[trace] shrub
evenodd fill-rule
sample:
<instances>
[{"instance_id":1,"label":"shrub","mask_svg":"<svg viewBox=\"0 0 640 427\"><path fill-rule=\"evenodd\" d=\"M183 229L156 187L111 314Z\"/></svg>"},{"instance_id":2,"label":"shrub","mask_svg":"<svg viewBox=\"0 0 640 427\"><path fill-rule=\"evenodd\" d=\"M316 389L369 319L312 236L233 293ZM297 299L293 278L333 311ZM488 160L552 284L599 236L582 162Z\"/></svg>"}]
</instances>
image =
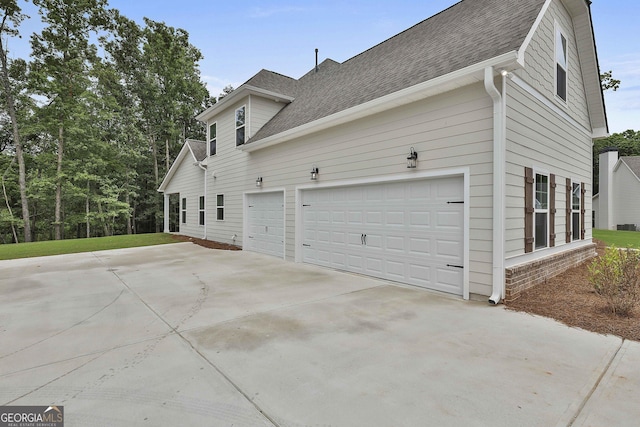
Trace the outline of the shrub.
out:
<instances>
[{"instance_id":1,"label":"shrub","mask_svg":"<svg viewBox=\"0 0 640 427\"><path fill-rule=\"evenodd\" d=\"M628 316L640 301L640 251L629 249L622 250L614 247L607 247L604 254L593 261L589 267L589 279L597 294L605 298L612 313L622 316Z\"/></svg>"}]
</instances>

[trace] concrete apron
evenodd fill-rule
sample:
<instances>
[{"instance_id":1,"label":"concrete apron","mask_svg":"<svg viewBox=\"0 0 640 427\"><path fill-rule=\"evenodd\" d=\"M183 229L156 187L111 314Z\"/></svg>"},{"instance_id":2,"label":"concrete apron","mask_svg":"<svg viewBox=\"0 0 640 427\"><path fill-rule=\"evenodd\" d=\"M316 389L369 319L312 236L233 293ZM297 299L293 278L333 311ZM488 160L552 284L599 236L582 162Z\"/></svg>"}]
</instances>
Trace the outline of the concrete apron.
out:
<instances>
[{"instance_id":1,"label":"concrete apron","mask_svg":"<svg viewBox=\"0 0 640 427\"><path fill-rule=\"evenodd\" d=\"M473 425L511 426L588 425L634 425L638 418L640 344L567 327L552 320L509 311L482 303L468 302L365 277L289 262L253 253L208 250L190 243L0 262L0 405L64 405L67 425L204 425L355 426Z\"/></svg>"}]
</instances>

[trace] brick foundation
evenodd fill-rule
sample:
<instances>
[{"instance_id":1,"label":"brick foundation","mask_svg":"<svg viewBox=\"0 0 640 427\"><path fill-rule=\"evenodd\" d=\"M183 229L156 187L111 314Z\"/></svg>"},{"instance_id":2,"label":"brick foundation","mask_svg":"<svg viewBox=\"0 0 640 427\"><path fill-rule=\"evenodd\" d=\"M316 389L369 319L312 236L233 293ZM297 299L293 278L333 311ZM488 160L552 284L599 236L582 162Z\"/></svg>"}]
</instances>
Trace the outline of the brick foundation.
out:
<instances>
[{"instance_id":1,"label":"brick foundation","mask_svg":"<svg viewBox=\"0 0 640 427\"><path fill-rule=\"evenodd\" d=\"M518 298L521 292L547 280L570 268L578 265L596 255L595 249L596 245L592 244L577 249L552 255L529 263L512 267L505 270L505 302L513 301Z\"/></svg>"}]
</instances>

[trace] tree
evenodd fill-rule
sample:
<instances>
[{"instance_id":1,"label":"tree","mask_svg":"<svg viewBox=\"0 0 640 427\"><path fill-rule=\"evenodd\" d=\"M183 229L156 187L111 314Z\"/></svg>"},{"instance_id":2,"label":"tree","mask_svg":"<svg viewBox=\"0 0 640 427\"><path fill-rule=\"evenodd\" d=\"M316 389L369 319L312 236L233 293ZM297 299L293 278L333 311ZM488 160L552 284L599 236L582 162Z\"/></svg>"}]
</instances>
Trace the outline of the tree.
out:
<instances>
[{"instance_id":1,"label":"tree","mask_svg":"<svg viewBox=\"0 0 640 427\"><path fill-rule=\"evenodd\" d=\"M154 224L157 232L161 226L162 201L157 192L161 176L167 172L186 137L202 137L205 128L194 120L194 116L209 103L209 94L200 78L198 63L202 57L200 51L190 44L187 32L145 18L145 27L141 28L134 22L122 16L117 16L117 30L112 40L105 41L105 49L124 83L122 90L130 93L135 102L132 107L138 120L137 128L144 134L151 154L151 165L141 165L140 180L146 187L139 190L146 202L155 201L142 209Z\"/></svg>"},{"instance_id":2,"label":"tree","mask_svg":"<svg viewBox=\"0 0 640 427\"><path fill-rule=\"evenodd\" d=\"M222 90L217 99L217 101L219 101L228 95L235 90L232 85L226 85Z\"/></svg>"},{"instance_id":3,"label":"tree","mask_svg":"<svg viewBox=\"0 0 640 427\"><path fill-rule=\"evenodd\" d=\"M31 72L35 93L46 98L46 105L40 112L46 116L48 126L55 131L57 142L55 208L54 228L56 241L62 238L62 191L65 178L63 167L66 139L69 135L69 129L83 112L81 98L89 85L88 73L91 65L97 58L97 47L89 42L91 33L97 33L110 23L106 0L34 0L34 4L38 6L43 22L47 25L40 34L35 34L31 36L32 55L34 60Z\"/></svg>"},{"instance_id":4,"label":"tree","mask_svg":"<svg viewBox=\"0 0 640 427\"><path fill-rule=\"evenodd\" d=\"M610 71L605 72L600 75L602 90L605 91L611 89L615 92L620 87L621 81L613 78L611 69Z\"/></svg>"},{"instance_id":5,"label":"tree","mask_svg":"<svg viewBox=\"0 0 640 427\"><path fill-rule=\"evenodd\" d=\"M15 89L11 82L9 69L10 67L7 55L7 48L4 42L4 35L15 36L19 35L17 28L25 16L15 0L2 0L0 3L3 12L2 19L0 23L0 54L1 76L4 102L11 121L12 129L13 144L15 148L15 157L18 163L19 172L18 178L23 220L24 242L31 242L32 238L29 207L26 188L26 172L23 147L21 139L16 110L16 103L14 93Z\"/></svg>"}]
</instances>

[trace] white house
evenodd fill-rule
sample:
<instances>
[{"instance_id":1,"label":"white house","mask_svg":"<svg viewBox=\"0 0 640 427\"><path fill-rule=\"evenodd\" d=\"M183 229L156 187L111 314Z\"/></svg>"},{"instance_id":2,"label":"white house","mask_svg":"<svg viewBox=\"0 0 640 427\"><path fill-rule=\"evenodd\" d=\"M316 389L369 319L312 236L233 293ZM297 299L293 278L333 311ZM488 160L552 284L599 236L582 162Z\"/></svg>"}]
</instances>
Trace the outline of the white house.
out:
<instances>
[{"instance_id":1,"label":"white house","mask_svg":"<svg viewBox=\"0 0 640 427\"><path fill-rule=\"evenodd\" d=\"M640 230L640 156L627 156L618 158L618 150L614 148L607 148L600 153L599 162L599 193L593 196L593 204L594 222L596 228L614 230L618 229L627 230Z\"/></svg>"},{"instance_id":2,"label":"white house","mask_svg":"<svg viewBox=\"0 0 640 427\"><path fill-rule=\"evenodd\" d=\"M207 125L206 157L201 161L179 156L158 190L165 194L165 232L168 228L170 196L186 199L181 233L242 246L244 250L265 253L289 260L369 275L468 298L484 298L495 304L595 254L590 232L591 190L592 140L608 134L589 4L586 0L465 0L344 62L326 59L298 80L264 69L223 99L196 117ZM204 225L198 224L199 200L204 197Z\"/></svg>"}]
</instances>

